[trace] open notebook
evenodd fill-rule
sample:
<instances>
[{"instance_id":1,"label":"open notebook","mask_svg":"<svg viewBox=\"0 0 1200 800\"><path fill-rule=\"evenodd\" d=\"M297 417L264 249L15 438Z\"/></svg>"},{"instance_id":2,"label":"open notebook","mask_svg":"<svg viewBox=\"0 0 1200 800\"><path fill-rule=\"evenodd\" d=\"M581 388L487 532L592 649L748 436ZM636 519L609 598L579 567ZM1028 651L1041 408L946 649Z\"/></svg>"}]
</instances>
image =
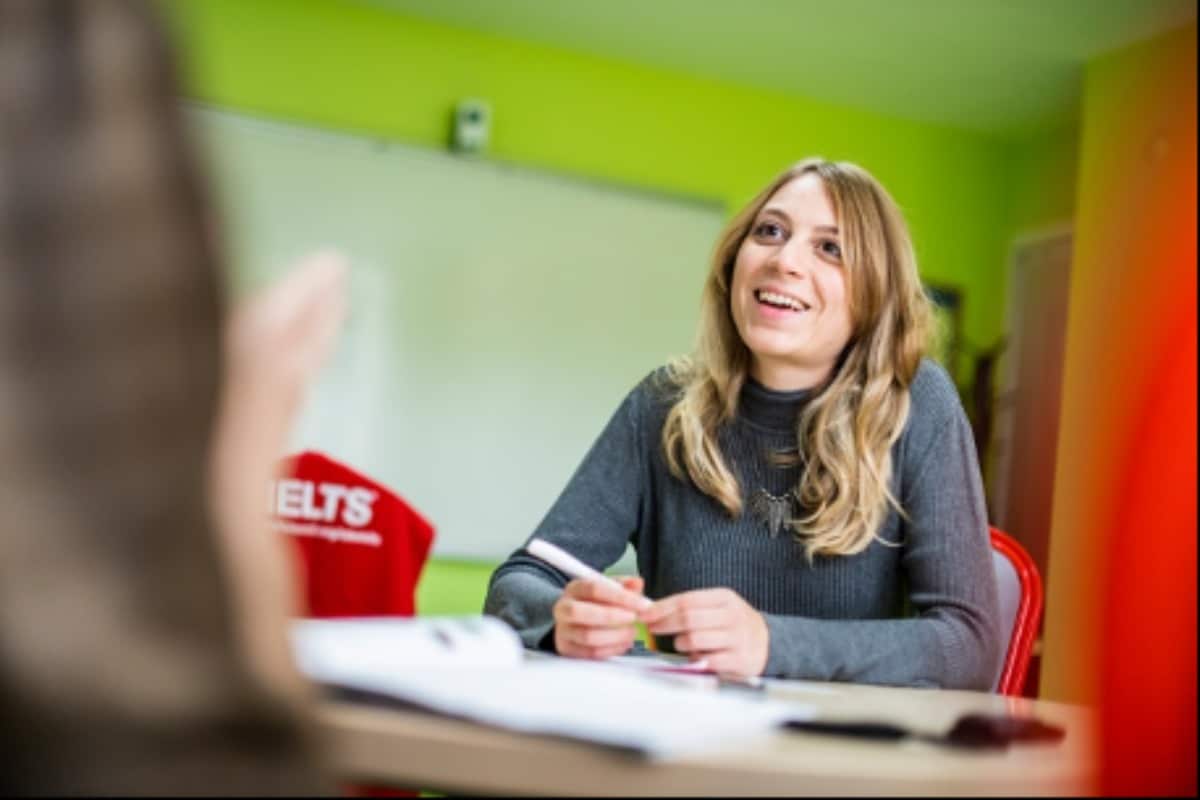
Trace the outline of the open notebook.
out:
<instances>
[{"instance_id":1,"label":"open notebook","mask_svg":"<svg viewBox=\"0 0 1200 800\"><path fill-rule=\"evenodd\" d=\"M637 753L652 759L666 759L734 744L767 735L786 722L812 719L814 709L804 704L768 699L764 693L716 692L708 685L684 683L655 673L652 659L633 664L583 661L553 657L528 658L515 631L495 617L298 620L293 623L292 640L299 670L321 685L525 733L562 736Z\"/></svg>"}]
</instances>

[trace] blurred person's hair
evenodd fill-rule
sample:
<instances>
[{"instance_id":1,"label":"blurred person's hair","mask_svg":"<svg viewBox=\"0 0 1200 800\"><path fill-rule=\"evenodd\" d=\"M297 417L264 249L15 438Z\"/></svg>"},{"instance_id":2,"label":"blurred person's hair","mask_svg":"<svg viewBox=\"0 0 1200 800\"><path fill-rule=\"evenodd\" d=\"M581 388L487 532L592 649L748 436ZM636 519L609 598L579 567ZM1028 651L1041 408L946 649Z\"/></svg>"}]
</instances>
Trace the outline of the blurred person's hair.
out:
<instances>
[{"instance_id":1,"label":"blurred person's hair","mask_svg":"<svg viewBox=\"0 0 1200 800\"><path fill-rule=\"evenodd\" d=\"M761 210L779 188L809 172L820 178L835 214L841 234L852 327L851 338L828 380L818 388L797 421L799 456L804 465L799 483L792 491L803 513L788 524L808 555L847 555L863 551L875 537L889 504L903 513L888 487L891 470L891 447L903 429L909 410L908 389L927 346L932 311L919 279L910 236L898 206L873 176L852 163L807 159L780 173L732 219L718 239L703 291L698 341L693 355L673 362L670 374L681 393L668 415L662 438L665 455L674 474L689 478L733 516L742 512L741 491L718 445L718 430L735 416L741 389L750 371L751 355L735 327L729 296L737 253Z\"/></svg>"},{"instance_id":2,"label":"blurred person's hair","mask_svg":"<svg viewBox=\"0 0 1200 800\"><path fill-rule=\"evenodd\" d=\"M237 645L234 615L207 496L209 457L222 374L222 275L200 176L186 140L173 63L163 31L146 6L131 0L0 0L0 746L5 751L0 791L305 793L323 785L315 779L304 726L293 709L252 676Z\"/></svg>"}]
</instances>

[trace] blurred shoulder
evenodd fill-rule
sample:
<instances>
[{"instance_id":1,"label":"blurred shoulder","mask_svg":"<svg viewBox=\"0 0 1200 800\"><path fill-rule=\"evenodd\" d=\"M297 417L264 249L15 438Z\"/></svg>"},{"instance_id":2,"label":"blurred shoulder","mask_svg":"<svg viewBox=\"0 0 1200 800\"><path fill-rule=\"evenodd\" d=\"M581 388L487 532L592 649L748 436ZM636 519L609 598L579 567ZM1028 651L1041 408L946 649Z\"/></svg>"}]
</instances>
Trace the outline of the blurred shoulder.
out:
<instances>
[{"instance_id":1,"label":"blurred shoulder","mask_svg":"<svg viewBox=\"0 0 1200 800\"><path fill-rule=\"evenodd\" d=\"M688 362L673 361L654 369L644 376L630 392L634 396L648 408L668 408L678 400L688 379Z\"/></svg>"},{"instance_id":2,"label":"blurred shoulder","mask_svg":"<svg viewBox=\"0 0 1200 800\"><path fill-rule=\"evenodd\" d=\"M933 359L923 358L909 387L911 403L910 410L910 424L928 423L933 425L942 424L951 416L962 410L961 402L957 388L945 368Z\"/></svg>"}]
</instances>

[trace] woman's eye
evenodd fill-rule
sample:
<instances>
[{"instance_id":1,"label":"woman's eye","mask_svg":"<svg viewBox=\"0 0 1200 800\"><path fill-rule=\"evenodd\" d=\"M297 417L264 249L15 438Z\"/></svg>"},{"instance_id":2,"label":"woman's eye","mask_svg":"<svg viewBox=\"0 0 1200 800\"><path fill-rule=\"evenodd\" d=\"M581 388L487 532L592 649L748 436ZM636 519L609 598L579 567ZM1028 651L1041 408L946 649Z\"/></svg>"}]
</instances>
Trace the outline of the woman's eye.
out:
<instances>
[{"instance_id":1,"label":"woman's eye","mask_svg":"<svg viewBox=\"0 0 1200 800\"><path fill-rule=\"evenodd\" d=\"M772 222L762 222L755 226L753 231L756 237L762 238L773 239L782 236L783 230L779 224Z\"/></svg>"},{"instance_id":2,"label":"woman's eye","mask_svg":"<svg viewBox=\"0 0 1200 800\"><path fill-rule=\"evenodd\" d=\"M820 243L819 248L822 253L833 258L840 260L842 256L842 252L839 244L831 240L824 240Z\"/></svg>"}]
</instances>

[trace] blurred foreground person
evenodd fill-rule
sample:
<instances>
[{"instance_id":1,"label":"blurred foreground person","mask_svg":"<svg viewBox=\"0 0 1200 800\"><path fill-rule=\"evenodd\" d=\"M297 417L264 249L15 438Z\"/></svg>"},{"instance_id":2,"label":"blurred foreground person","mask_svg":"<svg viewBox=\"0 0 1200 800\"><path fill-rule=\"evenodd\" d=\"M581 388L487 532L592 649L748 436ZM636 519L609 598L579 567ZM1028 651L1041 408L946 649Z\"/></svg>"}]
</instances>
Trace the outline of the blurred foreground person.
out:
<instances>
[{"instance_id":1,"label":"blurred foreground person","mask_svg":"<svg viewBox=\"0 0 1200 800\"><path fill-rule=\"evenodd\" d=\"M344 267L335 256L316 256L274 287L226 318L218 250L199 174L185 140L171 58L161 30L142 4L120 0L0 0L0 745L4 752L0 792L16 793L181 794L313 794L333 791L318 769L305 714L308 692L291 665L285 632L293 595L283 545L264 525L262 496L305 386L337 331L343 309Z\"/></svg>"}]
</instances>

